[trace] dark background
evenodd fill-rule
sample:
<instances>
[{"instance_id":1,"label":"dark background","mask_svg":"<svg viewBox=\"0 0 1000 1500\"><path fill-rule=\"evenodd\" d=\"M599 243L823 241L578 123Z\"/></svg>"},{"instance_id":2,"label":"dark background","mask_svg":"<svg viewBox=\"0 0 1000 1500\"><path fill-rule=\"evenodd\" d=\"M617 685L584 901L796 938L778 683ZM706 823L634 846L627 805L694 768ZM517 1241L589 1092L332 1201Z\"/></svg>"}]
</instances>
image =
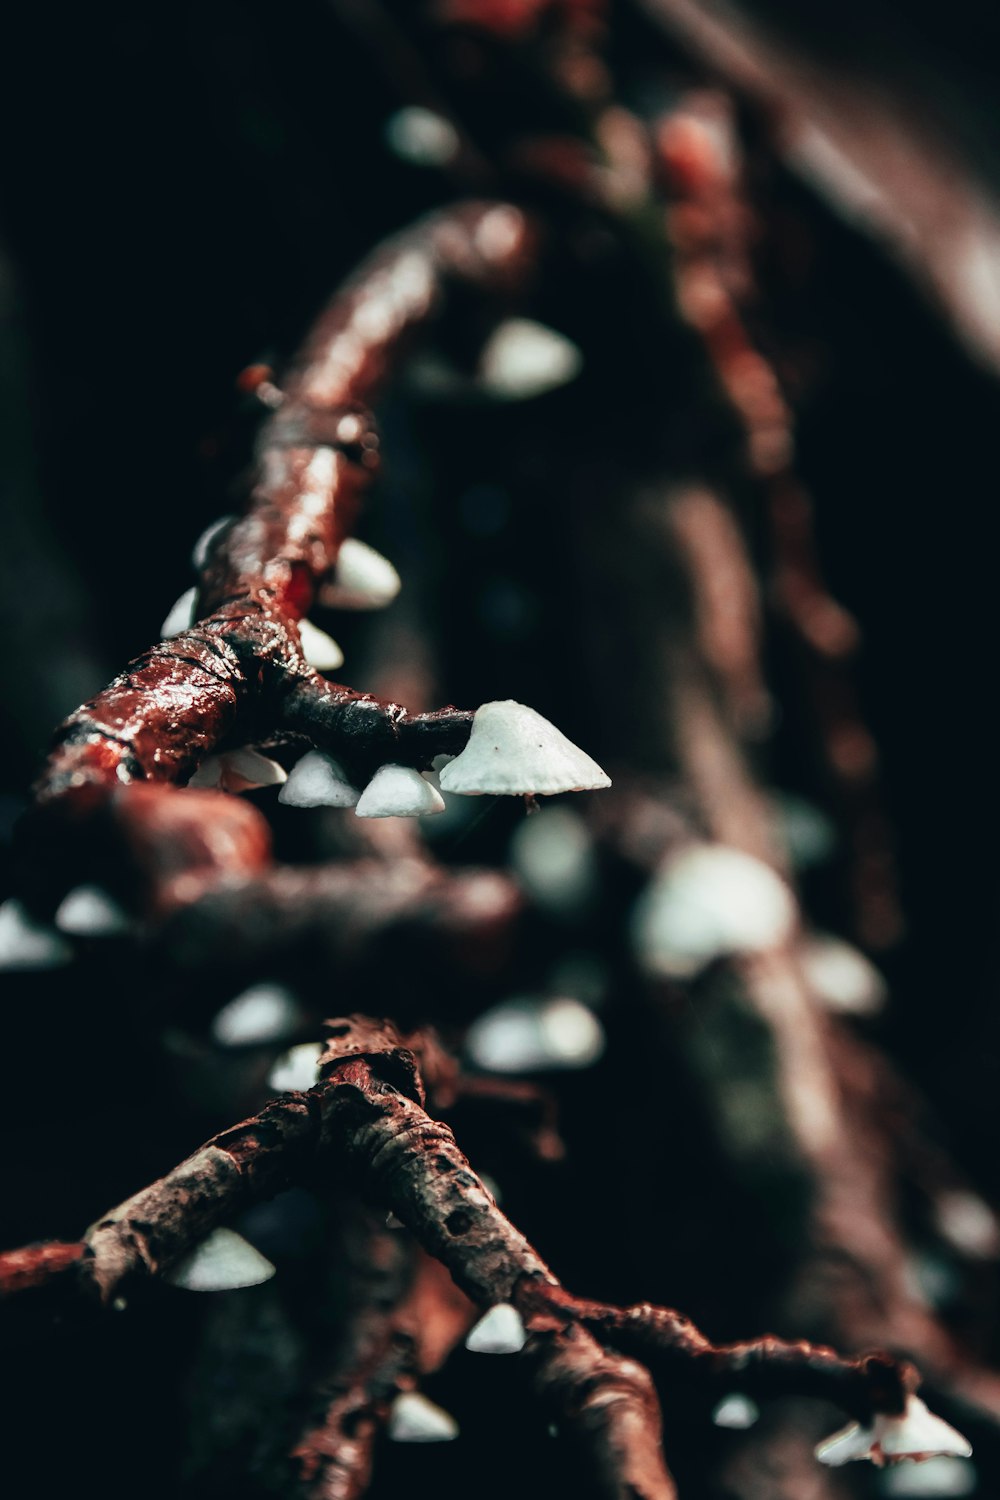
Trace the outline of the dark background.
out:
<instances>
[{"instance_id":1,"label":"dark background","mask_svg":"<svg viewBox=\"0 0 1000 1500\"><path fill-rule=\"evenodd\" d=\"M208 3L154 11L131 5L37 8L21 15L4 60L0 202L0 718L3 828L7 837L53 724L155 638L170 602L190 583L189 548L206 523L238 505L257 415L233 383L243 365L286 357L337 280L382 236L455 193L442 174L403 163L384 144L384 121L408 98L333 4ZM768 252L762 320L797 381L801 474L815 495L822 556L834 593L858 615L866 642L856 670L865 712L881 750L908 927L905 943L881 960L895 988L878 1034L927 1093L943 1136L987 1195L1000 1196L995 1142L1000 1041L995 1032L998 812L995 727L997 377L977 366L887 256L774 166L766 188L773 218L806 239L805 257ZM551 681L562 586L540 565L558 446L603 420L610 444L644 413L643 305L614 283L614 263L599 273L614 317L574 300L582 285L542 282L532 312L579 339L588 367L572 398L558 392L527 409L450 409L404 392L385 404L386 478L364 528L397 562L430 557L424 614L439 657L443 701L476 702L516 690L600 753L600 727L574 725L573 690L585 660ZM147 1145L133 1133L159 1129L163 1168L195 1141L156 1125L139 1052L84 1040L95 1006L127 1014L129 973L119 970L68 996L24 980L7 981L12 1020L6 1057L33 1165L14 1171L2 1241L78 1232L89 1216L149 1176ZM69 1445L74 1474L91 1462L113 1494L141 1467L145 1495L172 1494L177 1379L196 1314L185 1307L151 1333L104 1331L102 1348L70 1343L33 1372L45 1399L27 1402L39 1482L51 1480L48 1441ZM985 7L811 9L807 41L878 77L938 87L956 137L986 185L996 185L996 26ZM681 1288L634 1283L656 1257L649 1244L622 1259L613 1236L614 1174L574 1081L565 1104L586 1152L550 1186L529 1182L509 1210L580 1292L678 1302L694 1315L725 1319L727 1300L711 1280L721 1258L678 1257ZM440 1396L489 1449L498 1494L531 1458L543 1488L548 1449L519 1389L491 1366L471 1387L463 1355L441 1379ZM637 90L651 70L690 77L689 65L623 6L613 42L622 88ZM769 779L822 801L801 717L791 700L769 755ZM85 1134L66 1139L44 1102L52 1083L69 1078L93 1106ZM557 1206L598 1184L609 1197L586 1238L565 1242ZM335 630L361 671L377 650L364 619ZM423 1451L383 1459L378 1494L407 1474L419 1490ZM433 1458L442 1495L464 1489L462 1445ZM816 884L812 915L836 929L845 911L836 883ZM480 102L480 139L503 137L505 100ZM778 701L792 676L778 640L768 661ZM38 1007L51 1007L51 1050L38 1056ZM651 1234L665 1232L662 1210L651 1209ZM84 1174L95 1152L116 1162Z\"/></svg>"}]
</instances>

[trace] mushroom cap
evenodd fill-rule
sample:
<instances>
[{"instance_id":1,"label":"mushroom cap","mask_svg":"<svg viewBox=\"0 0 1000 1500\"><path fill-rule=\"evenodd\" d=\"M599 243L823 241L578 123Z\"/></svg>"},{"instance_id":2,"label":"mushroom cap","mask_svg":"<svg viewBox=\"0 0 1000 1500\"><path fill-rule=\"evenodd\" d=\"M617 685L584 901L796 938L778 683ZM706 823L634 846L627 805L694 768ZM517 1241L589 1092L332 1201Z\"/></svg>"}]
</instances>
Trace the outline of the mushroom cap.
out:
<instances>
[{"instance_id":1,"label":"mushroom cap","mask_svg":"<svg viewBox=\"0 0 1000 1500\"><path fill-rule=\"evenodd\" d=\"M536 711L511 699L483 704L475 713L469 741L460 754L440 771L442 790L467 795L547 795L608 787L612 783L601 767Z\"/></svg>"},{"instance_id":2,"label":"mushroom cap","mask_svg":"<svg viewBox=\"0 0 1000 1500\"><path fill-rule=\"evenodd\" d=\"M643 893L635 909L633 927L636 950L648 972L676 978L692 977L716 958L736 953L765 951L787 939L795 928L796 908L790 889L771 867L740 850L717 844L700 844L689 847L670 857Z\"/></svg>"},{"instance_id":3,"label":"mushroom cap","mask_svg":"<svg viewBox=\"0 0 1000 1500\"><path fill-rule=\"evenodd\" d=\"M869 1427L853 1422L817 1446L814 1452L819 1461L830 1466L838 1466L854 1460L869 1459L877 1464L896 1463L907 1459L919 1462L934 1456L969 1458L973 1449L966 1438L942 1419L931 1413L920 1398L910 1394L901 1415L876 1414Z\"/></svg>"},{"instance_id":4,"label":"mushroom cap","mask_svg":"<svg viewBox=\"0 0 1000 1500\"><path fill-rule=\"evenodd\" d=\"M465 1039L465 1051L474 1065L486 1071L503 1074L587 1068L599 1059L605 1049L605 1035L600 1020L582 1003L569 995L548 998L518 997L503 1002L486 1011L469 1026Z\"/></svg>"},{"instance_id":5,"label":"mushroom cap","mask_svg":"<svg viewBox=\"0 0 1000 1500\"><path fill-rule=\"evenodd\" d=\"M393 564L369 545L355 538L348 538L341 544L332 578L321 589L320 601L325 607L360 610L385 608L397 596L401 588L401 580Z\"/></svg>"},{"instance_id":6,"label":"mushroom cap","mask_svg":"<svg viewBox=\"0 0 1000 1500\"><path fill-rule=\"evenodd\" d=\"M570 382L582 370L583 359L580 349L566 336L543 324L527 318L509 318L498 324L481 351L478 372L480 384L492 396L507 400L530 399Z\"/></svg>"},{"instance_id":7,"label":"mushroom cap","mask_svg":"<svg viewBox=\"0 0 1000 1500\"><path fill-rule=\"evenodd\" d=\"M417 1442L450 1441L459 1436L459 1425L452 1416L420 1393L415 1391L407 1391L397 1396L390 1409L388 1431L389 1440L400 1442Z\"/></svg>"},{"instance_id":8,"label":"mushroom cap","mask_svg":"<svg viewBox=\"0 0 1000 1500\"><path fill-rule=\"evenodd\" d=\"M360 794L350 783L338 762L323 751L310 750L295 764L278 796L279 802L288 806L309 808L323 806L346 808L356 806Z\"/></svg>"},{"instance_id":9,"label":"mushroom cap","mask_svg":"<svg viewBox=\"0 0 1000 1500\"><path fill-rule=\"evenodd\" d=\"M200 573L207 566L216 542L238 519L237 515L227 514L214 521L201 533L194 546L191 559L193 568Z\"/></svg>"},{"instance_id":10,"label":"mushroom cap","mask_svg":"<svg viewBox=\"0 0 1000 1500\"><path fill-rule=\"evenodd\" d=\"M188 785L197 788L220 788L231 793L238 793L266 786L281 785L287 780L287 774L281 765L249 745L209 757L202 762L189 780Z\"/></svg>"},{"instance_id":11,"label":"mushroom cap","mask_svg":"<svg viewBox=\"0 0 1000 1500\"><path fill-rule=\"evenodd\" d=\"M71 945L55 930L35 921L17 898L11 898L0 905L0 970L25 970L42 969L60 966L69 962L73 952Z\"/></svg>"},{"instance_id":12,"label":"mushroom cap","mask_svg":"<svg viewBox=\"0 0 1000 1500\"><path fill-rule=\"evenodd\" d=\"M293 994L285 986L263 981L250 987L226 1003L213 1019L210 1030L213 1038L220 1045L232 1047L259 1045L282 1040L293 1034L302 1021L302 1012Z\"/></svg>"},{"instance_id":13,"label":"mushroom cap","mask_svg":"<svg viewBox=\"0 0 1000 1500\"><path fill-rule=\"evenodd\" d=\"M293 1046L276 1060L267 1078L268 1087L280 1093L306 1091L317 1083L317 1069L324 1045L319 1042L305 1042Z\"/></svg>"},{"instance_id":14,"label":"mushroom cap","mask_svg":"<svg viewBox=\"0 0 1000 1500\"><path fill-rule=\"evenodd\" d=\"M419 816L443 812L445 803L439 792L413 768L394 764L381 766L360 796L355 810L357 817L376 818L399 816Z\"/></svg>"},{"instance_id":15,"label":"mushroom cap","mask_svg":"<svg viewBox=\"0 0 1000 1500\"><path fill-rule=\"evenodd\" d=\"M343 651L334 639L307 619L301 619L298 625L301 647L307 662L319 671L334 671L344 664Z\"/></svg>"},{"instance_id":16,"label":"mushroom cap","mask_svg":"<svg viewBox=\"0 0 1000 1500\"><path fill-rule=\"evenodd\" d=\"M490 1308L472 1329L465 1340L465 1347L471 1351L492 1354L508 1354L520 1352L528 1339L521 1315L511 1303L499 1303Z\"/></svg>"},{"instance_id":17,"label":"mushroom cap","mask_svg":"<svg viewBox=\"0 0 1000 1500\"><path fill-rule=\"evenodd\" d=\"M803 944L800 951L800 959L806 979L821 1004L832 1012L861 1015L874 1015L881 1009L887 997L887 986L881 974L865 955L848 943L830 934L814 932Z\"/></svg>"},{"instance_id":18,"label":"mushroom cap","mask_svg":"<svg viewBox=\"0 0 1000 1500\"><path fill-rule=\"evenodd\" d=\"M108 892L96 885L89 884L76 887L69 892L58 907L54 918L56 927L62 932L77 936L108 936L123 933L129 929L129 919L124 911Z\"/></svg>"},{"instance_id":19,"label":"mushroom cap","mask_svg":"<svg viewBox=\"0 0 1000 1500\"><path fill-rule=\"evenodd\" d=\"M218 1228L166 1272L165 1279L175 1286L191 1291L205 1292L231 1290L259 1285L275 1275L275 1266L239 1234L229 1228Z\"/></svg>"},{"instance_id":20,"label":"mushroom cap","mask_svg":"<svg viewBox=\"0 0 1000 1500\"><path fill-rule=\"evenodd\" d=\"M191 587L183 592L171 607L161 626L161 636L164 640L183 633L195 623L195 614L198 592L197 587Z\"/></svg>"}]
</instances>

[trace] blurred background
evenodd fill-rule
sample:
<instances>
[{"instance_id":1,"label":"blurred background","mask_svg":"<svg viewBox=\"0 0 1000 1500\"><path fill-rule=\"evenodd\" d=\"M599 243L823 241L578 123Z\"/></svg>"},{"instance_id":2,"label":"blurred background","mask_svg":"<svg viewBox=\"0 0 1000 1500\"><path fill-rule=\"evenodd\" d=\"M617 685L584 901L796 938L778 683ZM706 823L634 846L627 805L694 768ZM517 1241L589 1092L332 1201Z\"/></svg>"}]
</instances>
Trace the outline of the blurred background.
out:
<instances>
[{"instance_id":1,"label":"blurred background","mask_svg":"<svg viewBox=\"0 0 1000 1500\"><path fill-rule=\"evenodd\" d=\"M997 838L1000 836L989 662L995 614L993 512L1000 408L1000 20L988 6L296 2L35 8L6 52L0 185L0 835L5 896L14 886L11 834L53 726L158 636L169 605L193 581L189 554L197 535L245 496L260 408L235 382L245 365L270 364L279 372L337 282L382 238L462 196L511 197L552 228L540 272L519 314L572 343L572 370L526 399L493 390L475 359L490 325L460 308L395 386L380 410L385 465L360 533L396 563L405 589L386 614L323 621L345 649L342 677L414 708L512 697L536 706L604 764L633 796L617 833L593 810L581 837L597 872L576 906L533 913L512 973L484 977L478 997L418 979L404 1001L386 984L376 995L388 1013L462 1026L509 995L574 987L600 1017L608 1049L595 1070L558 1073L565 1160L530 1164L503 1137L471 1126L459 1142L505 1189L504 1206L575 1292L678 1306L718 1337L741 1337L772 1328L835 1338L820 1315L788 1307L787 1267L797 1259L779 1143L750 1165L738 1152L706 1136L706 1082L679 1041L699 990L671 984L659 1010L627 955L646 797L672 816L691 810L641 608L634 605L631 569L642 541L621 545L616 507L634 518L651 497L700 487L723 494L739 521L763 611L758 712L747 714L742 752L763 787L810 924L864 951L886 985L864 1013L843 1023L879 1059L873 1089L894 1144L896 1199L918 1297L984 1368L997 1360ZM10 1143L4 1147L3 1244L76 1233L99 1212L229 1121L207 1082L184 1071L183 1024L162 1022L179 981L150 975L132 950L92 951L66 974L5 974ZM69 1467L113 1494L254 1493L245 1441L197 1438L199 1405L232 1373L198 1364L199 1340L225 1339L178 1295L136 1325L54 1338L7 1369L23 1388L15 1406L32 1485L54 1492ZM857 650L811 653L782 604L780 502L746 458L740 417L678 307L678 268L698 260L676 219L660 256L621 114L647 127L661 157L650 170L667 202L685 200L683 137L669 121L698 121L732 168L737 219L726 221L745 270L742 319L795 417L794 472L813 502L808 524L828 591L858 623ZM462 1442L417 1450L383 1445L372 1493L556 1493L570 1482L558 1446L512 1376L461 1353L434 1379ZM703 1414L666 1413L684 1494L811 1498L891 1490L868 1468L834 1479L789 1455L787 1436L745 1458L746 1435L712 1427ZM448 866L516 864L520 805L495 804L426 837ZM287 809L272 811L279 855L293 863L337 854L337 836L304 830ZM185 1005L207 1012L255 976L213 970L184 979ZM358 1008L359 990L334 974L296 976L320 1014ZM922 1493L1000 1494L999 1444L984 1428L985 1468ZM947 1192L974 1195L980 1239L963 1250L941 1226ZM846 775L829 748L838 726L856 726L864 769ZM674 567L634 578L634 597L659 598ZM153 1032L132 1020L137 1000L155 991ZM54 1466L48 1442L61 1433L64 1458Z\"/></svg>"}]
</instances>

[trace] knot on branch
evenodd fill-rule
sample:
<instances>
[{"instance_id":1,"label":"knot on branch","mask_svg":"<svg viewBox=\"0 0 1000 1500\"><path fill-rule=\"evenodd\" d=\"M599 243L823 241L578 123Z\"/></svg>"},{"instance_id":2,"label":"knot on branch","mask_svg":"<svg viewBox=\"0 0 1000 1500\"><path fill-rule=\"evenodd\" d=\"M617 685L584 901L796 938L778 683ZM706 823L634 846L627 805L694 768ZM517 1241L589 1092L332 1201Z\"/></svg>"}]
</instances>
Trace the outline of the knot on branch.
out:
<instances>
[{"instance_id":1,"label":"knot on branch","mask_svg":"<svg viewBox=\"0 0 1000 1500\"><path fill-rule=\"evenodd\" d=\"M908 1396L915 1392L920 1383L920 1375L915 1365L906 1360L895 1360L887 1352L877 1351L860 1358L859 1365L871 1404L871 1414L900 1415L904 1412Z\"/></svg>"},{"instance_id":2,"label":"knot on branch","mask_svg":"<svg viewBox=\"0 0 1000 1500\"><path fill-rule=\"evenodd\" d=\"M415 1053L406 1046L395 1026L387 1019L373 1019L358 1014L325 1022L326 1044L318 1066L321 1081L330 1080L344 1063L361 1060L367 1062L376 1076L421 1106L425 1104L426 1094Z\"/></svg>"}]
</instances>

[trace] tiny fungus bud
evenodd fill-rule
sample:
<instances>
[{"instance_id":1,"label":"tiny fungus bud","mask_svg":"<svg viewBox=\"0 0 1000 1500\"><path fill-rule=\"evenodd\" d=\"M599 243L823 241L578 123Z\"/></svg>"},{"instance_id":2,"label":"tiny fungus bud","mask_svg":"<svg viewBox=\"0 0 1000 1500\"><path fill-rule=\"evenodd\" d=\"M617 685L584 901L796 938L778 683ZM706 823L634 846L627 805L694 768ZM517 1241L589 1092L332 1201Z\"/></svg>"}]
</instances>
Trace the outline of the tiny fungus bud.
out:
<instances>
[{"instance_id":1,"label":"tiny fungus bud","mask_svg":"<svg viewBox=\"0 0 1000 1500\"><path fill-rule=\"evenodd\" d=\"M473 1352L496 1354L510 1354L520 1352L528 1339L520 1314L512 1304L500 1303L489 1309L469 1333L465 1341L466 1348Z\"/></svg>"},{"instance_id":2,"label":"tiny fungus bud","mask_svg":"<svg viewBox=\"0 0 1000 1500\"><path fill-rule=\"evenodd\" d=\"M338 762L324 752L312 749L304 754L293 768L278 796L278 801L287 806L306 808L322 806L345 808L356 806L360 794L350 783Z\"/></svg>"},{"instance_id":3,"label":"tiny fungus bud","mask_svg":"<svg viewBox=\"0 0 1000 1500\"><path fill-rule=\"evenodd\" d=\"M450 1414L417 1392L404 1392L397 1396L391 1406L388 1425L388 1436L393 1442L426 1442L451 1441L459 1436L459 1425Z\"/></svg>"},{"instance_id":4,"label":"tiny fungus bud","mask_svg":"<svg viewBox=\"0 0 1000 1500\"><path fill-rule=\"evenodd\" d=\"M445 806L444 799L432 784L413 768L390 764L380 768L362 793L355 810L358 817L371 818L419 816L443 812Z\"/></svg>"}]
</instances>

